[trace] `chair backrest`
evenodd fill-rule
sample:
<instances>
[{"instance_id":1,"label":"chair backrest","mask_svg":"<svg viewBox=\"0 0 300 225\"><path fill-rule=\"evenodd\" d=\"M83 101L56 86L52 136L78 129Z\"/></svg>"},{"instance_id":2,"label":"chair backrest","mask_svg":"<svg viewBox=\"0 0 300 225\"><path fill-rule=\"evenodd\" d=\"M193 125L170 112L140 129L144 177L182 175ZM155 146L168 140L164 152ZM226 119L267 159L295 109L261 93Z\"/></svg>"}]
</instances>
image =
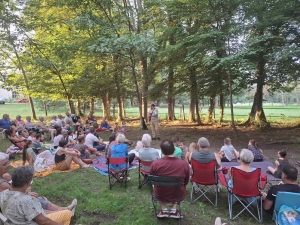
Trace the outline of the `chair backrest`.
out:
<instances>
[{"instance_id":1,"label":"chair backrest","mask_svg":"<svg viewBox=\"0 0 300 225\"><path fill-rule=\"evenodd\" d=\"M146 167L150 168L153 161L144 161L139 159L139 162L140 166L143 166L138 168L140 168L140 172L147 173L148 175L149 171L145 170L144 171L144 167Z\"/></svg>"},{"instance_id":2,"label":"chair backrest","mask_svg":"<svg viewBox=\"0 0 300 225\"><path fill-rule=\"evenodd\" d=\"M281 206L284 205L291 206L289 207L295 208L300 207L300 193L286 192L278 192L276 198L275 203L274 210L278 212Z\"/></svg>"},{"instance_id":3,"label":"chair backrest","mask_svg":"<svg viewBox=\"0 0 300 225\"><path fill-rule=\"evenodd\" d=\"M107 161L108 167L111 165L125 164L126 162L126 165L128 161L128 157L123 157L119 158L107 158Z\"/></svg>"},{"instance_id":4,"label":"chair backrest","mask_svg":"<svg viewBox=\"0 0 300 225\"><path fill-rule=\"evenodd\" d=\"M250 197L259 196L260 192L259 188L260 186L261 168L256 168L254 171L250 172L246 172L241 170L234 167L231 167L231 175L233 182L233 184L232 193L245 197Z\"/></svg>"},{"instance_id":5,"label":"chair backrest","mask_svg":"<svg viewBox=\"0 0 300 225\"><path fill-rule=\"evenodd\" d=\"M218 183L217 168L216 169L217 164L216 161L212 161L208 163L201 163L193 159L191 159L191 165L193 172L191 179L194 182L204 185L214 185Z\"/></svg>"}]
</instances>

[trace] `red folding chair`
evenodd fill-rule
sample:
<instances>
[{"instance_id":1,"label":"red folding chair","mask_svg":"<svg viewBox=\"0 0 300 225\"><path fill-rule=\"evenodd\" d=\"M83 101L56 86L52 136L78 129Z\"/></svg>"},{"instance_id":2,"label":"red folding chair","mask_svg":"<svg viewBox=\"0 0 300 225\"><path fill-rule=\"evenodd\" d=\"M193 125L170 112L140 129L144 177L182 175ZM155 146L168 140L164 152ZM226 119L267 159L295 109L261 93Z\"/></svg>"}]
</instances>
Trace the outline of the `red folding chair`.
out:
<instances>
[{"instance_id":1,"label":"red folding chair","mask_svg":"<svg viewBox=\"0 0 300 225\"><path fill-rule=\"evenodd\" d=\"M148 179L147 178L149 174L151 165L153 161L144 161L139 159L139 188L141 188L146 184L148 183ZM145 170L144 167L150 168L146 170Z\"/></svg>"},{"instance_id":2,"label":"red folding chair","mask_svg":"<svg viewBox=\"0 0 300 225\"><path fill-rule=\"evenodd\" d=\"M107 158L108 170L109 183L109 187L111 190L113 186L117 183L125 183L125 189L127 186L128 166L128 157L123 157L121 158ZM126 164L126 167L122 169L113 169L112 170L111 165L118 165L120 164Z\"/></svg>"},{"instance_id":3,"label":"red folding chair","mask_svg":"<svg viewBox=\"0 0 300 225\"><path fill-rule=\"evenodd\" d=\"M193 159L191 159L191 167L193 172L190 182L191 180L190 202L192 203L196 201L203 196L215 207L217 206L218 194L218 184L217 167L216 169L217 164L216 161L214 161L207 163L201 163ZM212 202L207 195L209 192L213 193L215 196L215 203ZM200 195L197 198L193 200L193 195L198 193L199 191Z\"/></svg>"},{"instance_id":4,"label":"red folding chair","mask_svg":"<svg viewBox=\"0 0 300 225\"><path fill-rule=\"evenodd\" d=\"M231 171L231 175L233 184L233 188L228 186L228 190L229 194L228 197L229 211L230 219L233 220L238 216L244 211L247 210L260 224L263 220L262 207L262 197L260 188L261 186L261 168L258 168L252 172L246 172L236 168L232 166ZM243 209L233 217L232 209L235 202L239 202L243 207ZM256 207L257 211L257 215L256 217L252 211L254 206ZM237 200L234 202L235 198ZM260 205L259 203L260 200Z\"/></svg>"}]
</instances>

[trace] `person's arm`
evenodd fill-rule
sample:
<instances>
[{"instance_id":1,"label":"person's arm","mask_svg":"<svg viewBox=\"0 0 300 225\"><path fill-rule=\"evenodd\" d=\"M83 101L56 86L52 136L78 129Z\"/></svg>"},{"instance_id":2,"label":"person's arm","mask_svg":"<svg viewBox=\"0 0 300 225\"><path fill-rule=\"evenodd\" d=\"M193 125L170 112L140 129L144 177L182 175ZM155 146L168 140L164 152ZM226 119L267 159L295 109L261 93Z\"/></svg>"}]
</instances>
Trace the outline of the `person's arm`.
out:
<instances>
[{"instance_id":1,"label":"person's arm","mask_svg":"<svg viewBox=\"0 0 300 225\"><path fill-rule=\"evenodd\" d=\"M76 156L80 157L80 155L81 155L79 151L75 149L70 149L66 148L64 149L60 149L58 152L61 154L66 154L74 156Z\"/></svg>"},{"instance_id":2,"label":"person's arm","mask_svg":"<svg viewBox=\"0 0 300 225\"><path fill-rule=\"evenodd\" d=\"M35 154L33 153L29 153L27 157L29 158L27 159L29 164L29 166L33 166L33 158L32 154Z\"/></svg>"},{"instance_id":3,"label":"person's arm","mask_svg":"<svg viewBox=\"0 0 300 225\"><path fill-rule=\"evenodd\" d=\"M6 182L2 182L0 185L0 192L4 191L5 190L9 189L12 187Z\"/></svg>"},{"instance_id":4,"label":"person's arm","mask_svg":"<svg viewBox=\"0 0 300 225\"><path fill-rule=\"evenodd\" d=\"M39 225L63 225L63 223L56 222L45 216L42 213L40 214L33 219L33 221L34 221Z\"/></svg>"},{"instance_id":5,"label":"person's arm","mask_svg":"<svg viewBox=\"0 0 300 225\"><path fill-rule=\"evenodd\" d=\"M262 194L262 199L264 200L263 205L264 210L268 210L271 209L272 206L275 200L275 196L272 195L272 187L268 192L268 194L264 192Z\"/></svg>"},{"instance_id":6,"label":"person's arm","mask_svg":"<svg viewBox=\"0 0 300 225\"><path fill-rule=\"evenodd\" d=\"M236 151L233 147L233 152L232 152L236 160L238 161L238 157L237 156Z\"/></svg>"},{"instance_id":7,"label":"person's arm","mask_svg":"<svg viewBox=\"0 0 300 225\"><path fill-rule=\"evenodd\" d=\"M217 164L217 168L220 168L221 166L221 161L220 154L219 153L215 153L215 157L218 165Z\"/></svg>"}]
</instances>

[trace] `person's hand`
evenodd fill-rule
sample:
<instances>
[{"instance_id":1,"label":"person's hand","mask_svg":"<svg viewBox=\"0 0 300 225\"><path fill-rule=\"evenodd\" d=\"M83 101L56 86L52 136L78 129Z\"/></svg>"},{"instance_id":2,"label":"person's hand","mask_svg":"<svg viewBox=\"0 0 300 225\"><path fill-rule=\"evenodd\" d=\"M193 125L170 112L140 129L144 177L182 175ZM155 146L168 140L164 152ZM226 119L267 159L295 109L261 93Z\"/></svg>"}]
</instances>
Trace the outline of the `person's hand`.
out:
<instances>
[{"instance_id":1,"label":"person's hand","mask_svg":"<svg viewBox=\"0 0 300 225\"><path fill-rule=\"evenodd\" d=\"M29 192L29 195L33 197L38 198L38 194L35 192Z\"/></svg>"},{"instance_id":2,"label":"person's hand","mask_svg":"<svg viewBox=\"0 0 300 225\"><path fill-rule=\"evenodd\" d=\"M262 200L264 201L266 199L267 193L265 192L261 192L262 196Z\"/></svg>"}]
</instances>

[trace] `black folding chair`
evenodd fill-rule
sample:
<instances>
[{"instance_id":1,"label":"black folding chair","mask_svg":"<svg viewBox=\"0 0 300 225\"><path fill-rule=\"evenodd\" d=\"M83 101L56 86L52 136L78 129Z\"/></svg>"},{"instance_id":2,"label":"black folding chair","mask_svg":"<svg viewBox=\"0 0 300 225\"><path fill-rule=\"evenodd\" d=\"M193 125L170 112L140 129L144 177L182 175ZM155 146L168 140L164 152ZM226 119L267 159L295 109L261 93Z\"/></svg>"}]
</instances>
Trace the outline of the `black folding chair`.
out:
<instances>
[{"instance_id":1,"label":"black folding chair","mask_svg":"<svg viewBox=\"0 0 300 225\"><path fill-rule=\"evenodd\" d=\"M144 161L139 159L139 188L141 188L146 184L148 183L148 178L147 180L149 173L149 171L144 169L144 167L146 167L150 168L153 161Z\"/></svg>"},{"instance_id":2,"label":"black folding chair","mask_svg":"<svg viewBox=\"0 0 300 225\"><path fill-rule=\"evenodd\" d=\"M122 157L120 158L107 158L108 170L109 183L109 187L111 190L113 186L117 183L125 183L125 189L127 186L128 166L128 157ZM126 167L121 169L115 169L111 168L111 165L118 165L120 164L126 164Z\"/></svg>"},{"instance_id":3,"label":"black folding chair","mask_svg":"<svg viewBox=\"0 0 300 225\"><path fill-rule=\"evenodd\" d=\"M157 218L157 214L158 214L157 210L156 205L159 201L156 197L155 195L154 188L159 186L164 187L174 187L174 189L175 192L177 192L173 194L179 199L180 197L180 188L182 184L181 183L181 179L180 177L176 177L160 176L148 175L148 178L147 176L148 181L151 185L152 186L151 190L152 196L152 201L154 209L154 215L156 220ZM181 210L180 205L181 201L177 201L175 202L164 202L167 203L175 203L178 205L178 209L180 216L181 214ZM178 220L179 225L180 224L182 217L181 215Z\"/></svg>"}]
</instances>

